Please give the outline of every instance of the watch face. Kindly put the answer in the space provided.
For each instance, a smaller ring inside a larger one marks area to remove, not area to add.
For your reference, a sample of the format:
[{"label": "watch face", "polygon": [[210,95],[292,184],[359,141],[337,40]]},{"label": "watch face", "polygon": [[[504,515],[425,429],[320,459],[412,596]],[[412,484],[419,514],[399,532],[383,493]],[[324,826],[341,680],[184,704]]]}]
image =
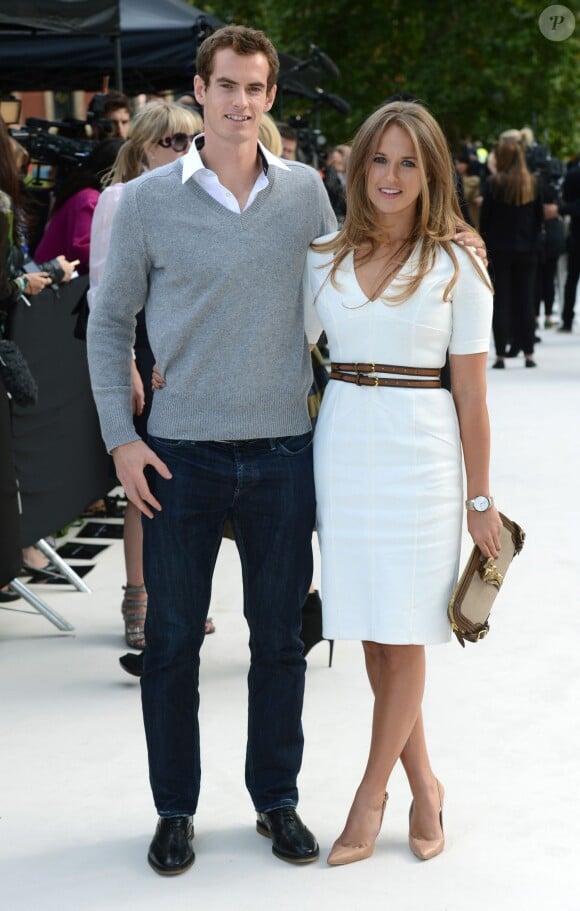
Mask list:
[{"label": "watch face", "polygon": [[473,501],[473,506],[476,511],[482,512],[486,511],[489,507],[489,501],[487,497],[483,496],[477,496]]}]

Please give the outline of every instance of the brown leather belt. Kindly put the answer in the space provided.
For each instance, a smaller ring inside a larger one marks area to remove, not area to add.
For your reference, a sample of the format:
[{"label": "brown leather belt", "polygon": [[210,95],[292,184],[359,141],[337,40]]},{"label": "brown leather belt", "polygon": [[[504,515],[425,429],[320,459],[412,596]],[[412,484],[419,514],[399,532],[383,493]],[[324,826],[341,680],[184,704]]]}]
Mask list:
[{"label": "brown leather belt", "polygon": [[[412,388],[441,388],[440,376],[441,372],[439,368],[421,368],[369,363],[340,363],[332,362],[329,378],[361,386],[372,386]],[[413,377],[411,380],[398,377],[386,378],[376,376],[377,373],[387,373]],[[415,377],[426,377],[428,379],[419,379]]]}]

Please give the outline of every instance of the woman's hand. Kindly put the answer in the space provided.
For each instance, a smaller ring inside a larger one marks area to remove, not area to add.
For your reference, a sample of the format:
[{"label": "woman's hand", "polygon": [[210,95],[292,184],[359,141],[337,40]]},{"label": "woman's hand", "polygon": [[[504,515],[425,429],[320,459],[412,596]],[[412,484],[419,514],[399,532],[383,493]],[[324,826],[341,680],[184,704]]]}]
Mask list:
[{"label": "woman's hand", "polygon": [[79,264],[79,260],[68,261],[64,255],[58,255],[56,258],[60,267],[63,271],[64,275],[61,281],[64,283],[70,282],[74,271]]},{"label": "woman's hand", "polygon": [[497,509],[494,506],[484,512],[478,512],[474,510],[469,510],[467,516],[467,524],[468,530],[474,542],[479,548],[482,554],[486,559],[490,557],[495,558],[498,556],[500,549],[500,536],[503,525]]},{"label": "woman's hand", "polygon": [[40,293],[48,286],[52,284],[52,280],[47,272],[35,272],[22,275],[26,280],[26,284],[24,288],[24,294],[34,296]]},{"label": "woman's hand", "polygon": [[133,359],[131,369],[131,390],[132,412],[133,414],[138,416],[143,413],[145,402],[145,396],[143,383],[135,362]]},{"label": "woman's hand", "polygon": [[153,391],[157,391],[165,387],[165,381],[163,377],[158,370],[155,363],[153,367],[152,378],[152,387]]}]

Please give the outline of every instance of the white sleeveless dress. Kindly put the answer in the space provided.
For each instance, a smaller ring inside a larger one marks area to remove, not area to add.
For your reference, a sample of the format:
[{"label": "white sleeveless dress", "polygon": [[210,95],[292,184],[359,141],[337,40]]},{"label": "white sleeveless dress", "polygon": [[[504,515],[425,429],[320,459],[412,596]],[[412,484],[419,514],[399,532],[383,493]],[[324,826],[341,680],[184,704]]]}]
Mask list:
[{"label": "white sleeveless dress", "polygon": [[[358,386],[331,380],[326,390],[314,437],[314,463],[317,503],[317,524],[322,560],[323,631],[326,638],[367,640],[388,644],[434,644],[450,639],[447,604],[457,579],[464,505],[461,446],[454,402],[447,390]],[[492,312],[492,294],[476,272],[469,254],[460,247],[454,247],[461,271],[450,302],[442,299],[454,266],[443,250],[416,293],[404,303],[391,305],[380,300],[369,302],[357,282],[351,255],[344,261],[338,276],[338,290],[327,280],[329,255],[309,251],[304,276],[305,318],[308,337],[316,336],[317,322],[326,330],[331,361],[380,363],[411,367],[443,367],[448,347],[453,355],[488,351]],[[418,253],[416,249],[390,287],[394,294],[404,275],[413,269]]]}]

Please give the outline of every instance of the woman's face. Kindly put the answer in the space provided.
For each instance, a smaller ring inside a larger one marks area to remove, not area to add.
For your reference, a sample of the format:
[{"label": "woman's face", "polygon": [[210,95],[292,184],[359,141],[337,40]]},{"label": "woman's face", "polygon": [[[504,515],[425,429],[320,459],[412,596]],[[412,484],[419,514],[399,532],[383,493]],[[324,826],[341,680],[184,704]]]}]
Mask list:
[{"label": "woman's face", "polygon": [[374,205],[380,221],[392,225],[393,221],[408,217],[413,221],[416,214],[417,203],[421,190],[421,177],[420,164],[412,140],[406,131],[395,125],[390,125],[384,131],[376,144],[367,175],[367,191],[370,202]]},{"label": "woman's face", "polygon": [[[169,164],[186,154],[190,147],[191,141],[181,151],[177,151],[170,145],[172,136],[168,133],[161,141],[149,142],[144,145],[144,153],[150,170]],[[177,134],[181,137],[183,133]]]}]

